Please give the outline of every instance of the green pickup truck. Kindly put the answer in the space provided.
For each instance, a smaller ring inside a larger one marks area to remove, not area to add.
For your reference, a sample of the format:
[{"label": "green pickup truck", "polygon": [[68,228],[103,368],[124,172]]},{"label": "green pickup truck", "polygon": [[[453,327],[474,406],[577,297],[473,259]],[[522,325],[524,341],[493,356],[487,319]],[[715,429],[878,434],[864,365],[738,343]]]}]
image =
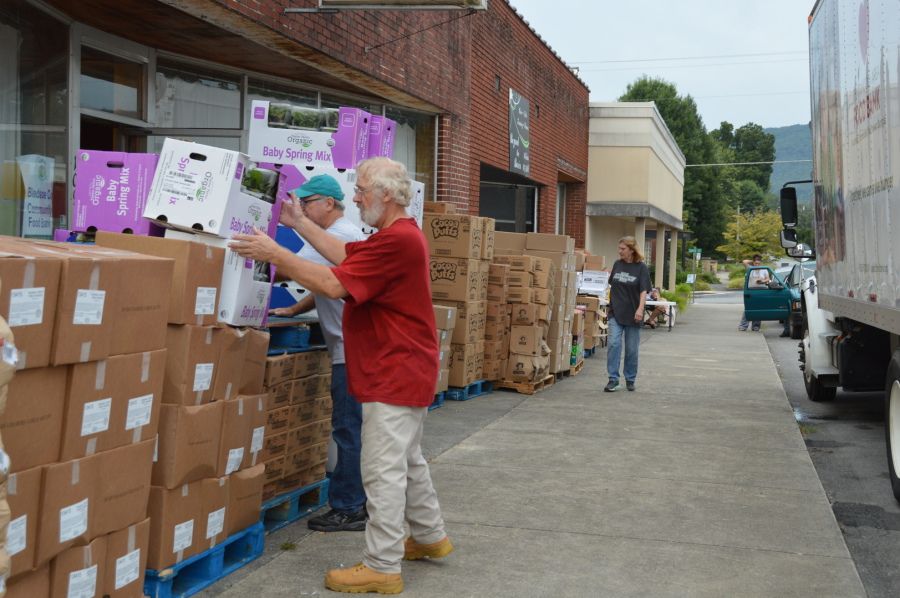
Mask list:
[{"label": "green pickup truck", "polygon": [[[802,336],[803,325],[799,281],[796,286],[792,284],[794,269],[785,279],[767,266],[749,266],[746,271],[743,292],[745,313],[748,321],[787,321],[791,338],[799,340]],[[798,263],[795,268],[802,266]],[[762,283],[766,279],[769,283]]]}]

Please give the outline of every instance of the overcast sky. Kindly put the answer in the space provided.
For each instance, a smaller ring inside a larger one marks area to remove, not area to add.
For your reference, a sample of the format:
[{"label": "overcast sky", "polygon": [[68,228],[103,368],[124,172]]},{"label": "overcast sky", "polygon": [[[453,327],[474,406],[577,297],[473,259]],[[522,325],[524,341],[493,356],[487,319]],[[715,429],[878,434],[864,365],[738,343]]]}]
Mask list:
[{"label": "overcast sky", "polygon": [[632,0],[624,2],[611,0],[508,0],[525,19],[570,67],[579,67],[579,76],[590,88],[590,101],[613,101],[625,91],[627,84],[644,74],[674,82],[680,95],[692,95],[708,130],[717,128],[724,119],[738,127],[751,121],[768,128],[809,122],[808,30],[806,20],[815,0]]}]

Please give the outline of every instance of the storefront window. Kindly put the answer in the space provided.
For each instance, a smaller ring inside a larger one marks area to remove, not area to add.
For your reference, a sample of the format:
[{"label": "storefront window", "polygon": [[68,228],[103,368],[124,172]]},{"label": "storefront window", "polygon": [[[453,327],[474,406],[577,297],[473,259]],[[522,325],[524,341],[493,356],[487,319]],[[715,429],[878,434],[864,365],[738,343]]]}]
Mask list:
[{"label": "storefront window", "polygon": [[355,99],[323,94],[321,100],[321,106],[324,108],[330,108],[351,107],[360,108],[372,114],[382,114],[383,105]]},{"label": "storefront window", "polygon": [[83,47],[81,51],[80,106],[86,108],[137,119],[143,119],[143,106],[145,83],[145,70],[144,66],[89,47]]},{"label": "storefront window", "polygon": [[[215,137],[175,135],[174,137],[181,140],[194,142],[223,149],[237,151],[241,150],[241,141],[239,137]],[[152,153],[160,153],[166,136],[149,136],[147,139],[147,147],[146,151]]]},{"label": "storefront window", "polygon": [[241,93],[240,78],[236,76],[223,75],[188,66],[164,63],[159,63],[156,75],[156,124],[160,127],[190,128],[241,129]]},{"label": "storefront window", "polygon": [[435,161],[435,120],[434,116],[404,110],[388,106],[386,110],[386,116],[398,123],[395,133],[394,159],[404,163],[413,179],[425,184],[425,199],[430,202],[434,183]]},{"label": "storefront window", "polygon": [[68,100],[67,78],[68,28],[22,0],[4,0],[0,5],[0,234],[45,238],[51,237],[53,228],[65,226],[67,165],[66,139]]}]

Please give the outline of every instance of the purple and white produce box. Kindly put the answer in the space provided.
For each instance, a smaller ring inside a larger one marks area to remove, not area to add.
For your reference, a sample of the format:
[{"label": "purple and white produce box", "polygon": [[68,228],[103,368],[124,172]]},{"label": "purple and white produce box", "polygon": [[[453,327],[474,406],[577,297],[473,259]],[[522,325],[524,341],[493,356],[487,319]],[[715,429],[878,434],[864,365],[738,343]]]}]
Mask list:
[{"label": "purple and white produce box", "polygon": [[393,157],[395,136],[397,123],[391,119],[378,115],[372,115],[370,119],[368,141],[368,157]]},{"label": "purple and white produce box", "polygon": [[78,150],[74,174],[74,200],[73,231],[92,232],[98,230],[120,233],[161,236],[161,232],[143,217],[144,210],[159,158],[156,154],[113,152],[93,150]]},{"label": "purple and white produce box", "polygon": [[257,100],[252,103],[248,148],[250,158],[257,161],[300,166],[322,166],[340,169],[355,168],[357,163],[368,156],[369,122],[372,115],[361,109],[343,107],[339,109],[336,130],[316,130],[298,127],[278,121],[285,120],[280,116],[270,118],[271,102]]}]

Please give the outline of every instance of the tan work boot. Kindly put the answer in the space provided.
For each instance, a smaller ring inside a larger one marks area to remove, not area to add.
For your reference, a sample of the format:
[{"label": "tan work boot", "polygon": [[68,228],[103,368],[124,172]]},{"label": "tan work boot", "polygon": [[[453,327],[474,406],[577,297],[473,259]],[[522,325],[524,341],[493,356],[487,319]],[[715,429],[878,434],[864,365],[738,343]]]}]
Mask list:
[{"label": "tan work boot", "polygon": [[419,544],[411,536],[405,541],[404,560],[418,560],[426,557],[431,558],[441,558],[447,556],[455,549],[447,536],[437,542],[429,544]]},{"label": "tan work boot", "polygon": [[376,592],[382,594],[397,594],[403,591],[404,586],[401,574],[393,574],[381,573],[370,568],[361,562],[353,567],[329,570],[326,575],[324,584],[326,588],[336,592],[357,593]]}]

